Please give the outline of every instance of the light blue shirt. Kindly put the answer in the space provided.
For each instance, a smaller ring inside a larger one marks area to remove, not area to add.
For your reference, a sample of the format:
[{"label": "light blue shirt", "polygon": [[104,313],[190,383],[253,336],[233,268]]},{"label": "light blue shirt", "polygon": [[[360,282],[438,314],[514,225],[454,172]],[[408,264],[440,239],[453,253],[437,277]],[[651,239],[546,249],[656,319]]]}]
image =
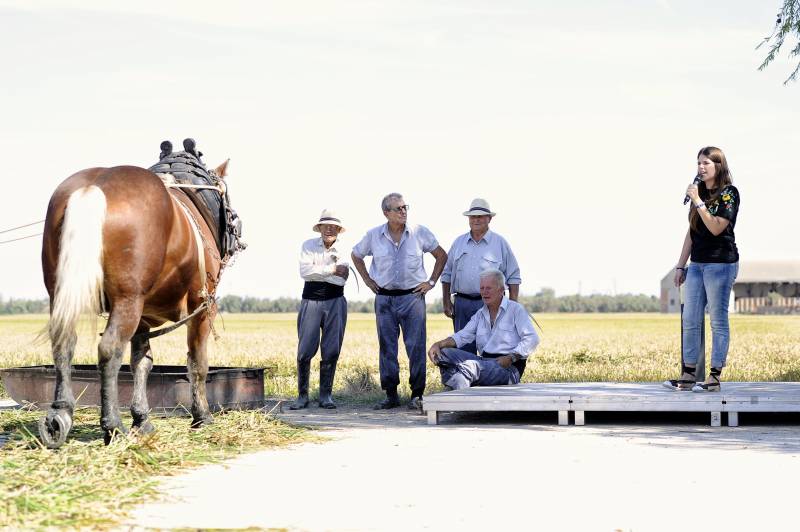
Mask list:
[{"label": "light blue shirt", "polygon": [[407,225],[399,243],[395,244],[389,233],[388,224],[384,224],[368,231],[361,241],[353,249],[354,255],[361,258],[371,255],[372,259],[369,270],[369,275],[381,288],[390,289],[411,289],[428,280],[424,267],[423,259],[424,253],[434,251],[439,245],[435,237],[429,229],[420,225]]},{"label": "light blue shirt", "polygon": [[484,352],[505,355],[514,353],[526,358],[535,350],[540,341],[531,319],[526,310],[521,304],[504,297],[492,328],[488,307],[484,304],[482,308],[474,314],[466,326],[451,336],[459,348],[474,341],[480,354]]},{"label": "light blue shirt", "polygon": [[469,232],[456,238],[448,253],[448,258],[441,277],[442,282],[451,284],[450,293],[479,294],[480,280],[479,276],[482,271],[492,268],[498,269],[505,275],[507,284],[521,284],[520,270],[516,259],[507,241],[501,236],[490,230],[476,243]]}]

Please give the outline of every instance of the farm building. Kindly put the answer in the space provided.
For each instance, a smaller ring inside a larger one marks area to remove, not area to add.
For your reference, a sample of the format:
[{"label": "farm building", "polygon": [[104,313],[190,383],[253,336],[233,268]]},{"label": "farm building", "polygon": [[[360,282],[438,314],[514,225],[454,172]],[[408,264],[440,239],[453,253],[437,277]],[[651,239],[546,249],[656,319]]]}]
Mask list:
[{"label": "farm building", "polygon": [[[800,261],[743,261],[739,263],[739,270],[731,298],[730,311],[744,313],[800,313]],[[670,270],[661,280],[661,311],[667,313],[680,312],[680,303],[679,290],[673,285],[674,270]]]}]

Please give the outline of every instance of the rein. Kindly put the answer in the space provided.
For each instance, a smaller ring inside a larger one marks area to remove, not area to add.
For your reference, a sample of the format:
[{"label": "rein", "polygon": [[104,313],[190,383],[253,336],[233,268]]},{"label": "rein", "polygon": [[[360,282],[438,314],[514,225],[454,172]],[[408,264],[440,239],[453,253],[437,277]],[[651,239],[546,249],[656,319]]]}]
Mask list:
[{"label": "rein", "polygon": [[169,326],[164,327],[151,331],[134,334],[130,341],[141,339],[149,339],[166,334],[176,329],[181,326],[204,310],[209,307],[209,300],[207,299],[192,312],[191,314]]}]

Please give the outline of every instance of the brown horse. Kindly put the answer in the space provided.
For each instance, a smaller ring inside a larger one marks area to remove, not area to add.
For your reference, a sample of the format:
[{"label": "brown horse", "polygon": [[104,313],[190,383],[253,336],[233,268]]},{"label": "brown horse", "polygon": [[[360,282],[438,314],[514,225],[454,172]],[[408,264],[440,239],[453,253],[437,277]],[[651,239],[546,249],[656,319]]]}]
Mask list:
[{"label": "brown horse", "polygon": [[[217,310],[212,300],[223,264],[214,243],[214,234],[183,190],[167,188],[159,175],[133,165],[110,168],[91,168],[76,173],[60,184],[51,197],[45,222],[42,255],[44,280],[50,299],[51,316],[48,329],[57,376],[54,402],[40,423],[40,434],[47,447],[56,448],[64,442],[71,427],[75,401],[70,380],[72,358],[77,338],[76,327],[80,314],[107,311],[109,316],[98,347],[98,363],[101,380],[101,424],[107,444],[117,432],[126,433],[120,418],[117,390],[117,378],[125,346],[131,341],[130,364],[134,379],[134,390],[130,408],[133,419],[132,428],[141,433],[152,432],[145,384],[154,362],[146,333],[167,321],[177,322],[206,302],[210,306],[187,321],[188,367],[193,399],[191,410],[194,428],[212,421],[204,389],[208,370],[207,339]],[[221,184],[227,168],[227,161],[215,170]]]}]

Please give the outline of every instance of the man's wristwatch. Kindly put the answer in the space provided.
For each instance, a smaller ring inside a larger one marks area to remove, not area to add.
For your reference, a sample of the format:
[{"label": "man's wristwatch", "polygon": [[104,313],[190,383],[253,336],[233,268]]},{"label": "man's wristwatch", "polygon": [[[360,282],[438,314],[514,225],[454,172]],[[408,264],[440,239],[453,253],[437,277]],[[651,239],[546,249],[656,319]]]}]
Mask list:
[{"label": "man's wristwatch", "polygon": [[515,353],[511,353],[510,355],[512,363],[516,362],[521,359],[520,355],[519,355]]},{"label": "man's wristwatch", "polygon": [[437,281],[431,280],[429,279],[427,282],[430,286],[432,289],[435,286],[436,282]]}]

